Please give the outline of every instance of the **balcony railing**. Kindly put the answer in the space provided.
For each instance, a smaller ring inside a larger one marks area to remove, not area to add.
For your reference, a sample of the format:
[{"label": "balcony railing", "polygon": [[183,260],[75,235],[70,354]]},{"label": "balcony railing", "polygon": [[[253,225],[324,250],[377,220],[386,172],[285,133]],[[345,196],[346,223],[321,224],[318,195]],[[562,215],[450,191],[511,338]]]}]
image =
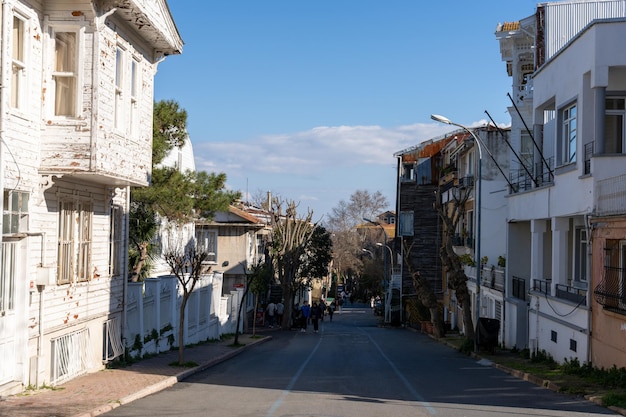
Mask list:
[{"label": "balcony railing", "polygon": [[470,234],[460,235],[462,234],[455,234],[453,237],[453,246],[460,246],[473,247],[474,240],[472,235]]},{"label": "balcony railing", "polygon": [[556,298],[563,299],[571,301],[579,305],[585,306],[586,302],[587,290],[561,284],[556,284]]},{"label": "balcony railing", "polygon": [[618,176],[613,177],[598,181],[597,186],[597,198],[596,209],[598,215],[616,215],[626,213],[626,173]]},{"label": "balcony railing", "polygon": [[[554,296],[559,299],[567,300],[584,306],[588,303],[586,303],[587,290],[563,284],[555,284],[555,292]],[[548,280],[534,279],[532,287],[533,291],[548,295],[552,295],[551,286],[552,281]]]},{"label": "balcony railing", "polygon": [[[554,158],[552,157],[536,164],[535,163],[534,173],[535,179],[523,168],[515,170],[510,170],[509,179],[512,186],[509,193],[515,193],[532,189],[534,187],[539,187],[552,184],[554,180],[553,169],[554,171]],[[530,168],[529,171],[533,171]]]},{"label": "balcony railing", "polygon": [[513,276],[512,279],[512,286],[511,295],[515,298],[522,300],[526,300],[526,281],[525,279]]},{"label": "balcony railing", "polygon": [[504,279],[505,279],[503,270],[493,267],[489,270],[483,270],[483,277],[482,275],[483,282],[483,286],[502,292],[504,292]]},{"label": "balcony railing", "polygon": [[593,155],[594,149],[594,142],[589,142],[584,145],[584,175],[587,175],[591,173],[591,159]]},{"label": "balcony railing", "polygon": [[551,294],[551,280],[545,280],[535,279],[534,278],[532,287],[533,291],[539,292],[547,295]]},{"label": "balcony railing", "polygon": [[617,313],[626,315],[626,284],[623,279],[625,270],[622,268],[606,266],[604,269],[604,279],[594,288],[594,297],[596,301],[606,309]]}]

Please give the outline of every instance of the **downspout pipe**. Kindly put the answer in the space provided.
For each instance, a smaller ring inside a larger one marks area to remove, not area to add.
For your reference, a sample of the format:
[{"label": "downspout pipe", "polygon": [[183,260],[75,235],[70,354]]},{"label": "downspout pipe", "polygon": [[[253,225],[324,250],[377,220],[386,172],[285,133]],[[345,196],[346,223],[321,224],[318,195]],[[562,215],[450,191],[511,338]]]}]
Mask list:
[{"label": "downspout pipe", "polygon": [[[8,51],[8,45],[9,41],[8,36],[8,21],[7,23],[9,7],[7,0],[3,0],[0,13],[1,13],[0,20],[1,46],[0,50],[4,52],[0,54],[0,190],[4,194],[5,182],[5,174],[4,169],[5,165],[4,158],[4,153],[3,149],[5,145],[4,136],[4,121],[6,113],[5,104],[7,94],[5,94],[6,90],[5,82],[7,81],[7,64],[6,53],[3,51]],[[4,212],[4,198],[0,198],[0,212]],[[3,230],[3,216],[0,216],[0,230]]]}]

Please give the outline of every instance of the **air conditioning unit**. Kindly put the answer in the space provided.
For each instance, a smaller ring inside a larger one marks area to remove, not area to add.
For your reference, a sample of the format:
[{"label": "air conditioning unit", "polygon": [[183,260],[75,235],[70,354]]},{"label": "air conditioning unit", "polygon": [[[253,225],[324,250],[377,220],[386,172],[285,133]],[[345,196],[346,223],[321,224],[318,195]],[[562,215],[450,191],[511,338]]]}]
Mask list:
[{"label": "air conditioning unit", "polygon": [[38,267],[37,272],[37,277],[36,284],[44,286],[52,285],[56,285],[56,272],[54,268],[50,267]]}]

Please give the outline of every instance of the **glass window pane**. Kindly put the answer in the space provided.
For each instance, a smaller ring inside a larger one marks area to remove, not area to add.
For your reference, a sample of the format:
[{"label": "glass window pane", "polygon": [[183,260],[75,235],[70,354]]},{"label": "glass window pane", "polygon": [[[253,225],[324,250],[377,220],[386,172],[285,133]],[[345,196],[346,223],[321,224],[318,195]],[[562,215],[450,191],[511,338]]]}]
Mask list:
[{"label": "glass window pane", "polygon": [[76,59],[76,33],[68,32],[55,32],[56,65],[55,70],[58,72],[74,72]]},{"label": "glass window pane", "polygon": [[13,41],[12,48],[12,59],[22,62],[24,61],[24,21],[14,16],[13,21],[13,32],[12,37]]}]

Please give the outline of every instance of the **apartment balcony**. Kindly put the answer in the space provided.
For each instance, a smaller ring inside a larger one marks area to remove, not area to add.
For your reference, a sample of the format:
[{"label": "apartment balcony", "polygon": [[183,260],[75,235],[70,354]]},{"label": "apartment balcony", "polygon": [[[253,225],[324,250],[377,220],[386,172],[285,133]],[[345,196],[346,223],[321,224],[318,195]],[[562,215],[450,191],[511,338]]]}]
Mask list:
[{"label": "apartment balcony", "polygon": [[532,102],[534,86],[533,85],[533,80],[531,76],[527,76],[524,83],[516,85],[513,88],[514,95],[513,97],[517,105],[521,105],[525,102]]},{"label": "apartment balcony", "polygon": [[443,171],[441,176],[439,180],[439,186],[442,192],[444,192],[455,186],[458,180],[458,171],[454,170],[448,170]]},{"label": "apartment balcony", "polygon": [[624,275],[624,268],[605,266],[604,268],[605,272],[603,280],[594,288],[594,297],[598,304],[602,305],[605,310],[611,311],[619,314],[626,315],[626,291],[624,287],[622,278]]},{"label": "apartment balcony", "polygon": [[526,301],[526,279],[514,276],[512,278],[511,296],[520,300]]},{"label": "apartment balcony", "polygon": [[41,161],[39,169],[39,173],[44,176],[63,177],[72,177],[84,181],[105,184],[109,186],[144,186],[148,184],[151,171],[151,157],[152,153],[150,140],[132,140],[126,136],[110,132],[104,134],[92,135],[88,124],[84,121],[83,125],[75,124],[48,126],[42,135],[41,146]]},{"label": "apartment balcony", "polygon": [[557,299],[564,300],[583,306],[587,305],[586,299],[588,290],[564,284],[556,284],[554,294],[552,294],[551,285],[551,280],[534,279],[532,290],[535,292],[540,293],[546,296],[552,296]]},{"label": "apartment balcony", "polygon": [[528,191],[534,189],[554,184],[554,158],[552,157],[544,160],[532,166],[518,169],[511,169],[509,175],[509,181],[512,185],[509,192],[513,194],[520,192]]},{"label": "apartment balcony", "polygon": [[596,214],[600,216],[617,215],[626,213],[626,174],[616,176],[597,181],[595,190],[596,206]]}]

